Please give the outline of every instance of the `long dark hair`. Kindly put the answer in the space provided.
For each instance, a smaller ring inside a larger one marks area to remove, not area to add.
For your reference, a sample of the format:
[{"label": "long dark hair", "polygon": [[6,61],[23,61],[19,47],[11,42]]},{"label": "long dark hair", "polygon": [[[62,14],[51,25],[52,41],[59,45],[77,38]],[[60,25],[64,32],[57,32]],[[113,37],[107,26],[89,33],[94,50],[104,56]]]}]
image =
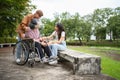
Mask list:
[{"label": "long dark hair", "polygon": [[[56,23],[56,27],[58,28],[58,38],[60,41],[62,31],[65,31],[63,25],[60,23]],[[66,37],[65,35],[65,39],[66,41]]]}]

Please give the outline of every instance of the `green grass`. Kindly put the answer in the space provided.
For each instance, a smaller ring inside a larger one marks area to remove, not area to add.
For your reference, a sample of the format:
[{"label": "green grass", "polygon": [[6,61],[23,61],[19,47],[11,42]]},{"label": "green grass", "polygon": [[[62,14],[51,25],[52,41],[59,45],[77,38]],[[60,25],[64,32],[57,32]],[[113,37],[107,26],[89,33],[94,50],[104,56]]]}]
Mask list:
[{"label": "green grass", "polygon": [[119,48],[109,47],[95,47],[81,46],[68,46],[68,48],[82,52],[89,53],[89,54],[93,54],[101,56],[102,62],[101,60],[102,64],[101,62],[102,72],[104,74],[106,74],[112,77],[118,79],[116,80],[120,80],[120,61],[118,61],[114,59],[113,59],[110,57],[105,55],[107,51],[108,53],[111,49],[111,51],[115,51],[116,53],[113,54],[120,54],[120,49]]}]

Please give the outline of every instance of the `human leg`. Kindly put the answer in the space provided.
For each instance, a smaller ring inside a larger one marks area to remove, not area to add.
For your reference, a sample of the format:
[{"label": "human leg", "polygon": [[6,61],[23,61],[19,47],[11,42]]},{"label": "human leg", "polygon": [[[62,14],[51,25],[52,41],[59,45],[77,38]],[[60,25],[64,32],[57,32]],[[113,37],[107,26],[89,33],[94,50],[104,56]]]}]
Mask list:
[{"label": "human leg", "polygon": [[41,59],[45,56],[42,50],[41,44],[37,42],[35,42],[35,47],[38,48],[38,52],[40,56]]},{"label": "human leg", "polygon": [[52,44],[49,46],[51,50],[52,56],[57,56],[58,52],[58,50],[65,50],[66,48],[66,47],[60,44]]},{"label": "human leg", "polygon": [[40,56],[40,58],[43,62],[44,63],[48,62],[46,58],[45,59],[45,54],[43,52],[41,44],[37,42],[35,42],[35,47],[38,48],[38,52]]},{"label": "human leg", "polygon": [[51,57],[52,55],[50,48],[47,46],[42,46],[42,48],[43,48],[45,53],[46,53],[48,57]]},{"label": "human leg", "polygon": [[[17,48],[16,61],[18,64],[20,61],[20,57],[22,49],[21,44],[17,44],[16,48],[17,46]],[[18,42],[21,41],[20,37],[18,37]]]},{"label": "human leg", "polygon": [[50,65],[57,64],[58,63],[57,58],[58,50],[65,50],[67,48],[65,46],[58,44],[52,44],[48,47],[50,47],[52,54],[53,59],[49,62]]}]

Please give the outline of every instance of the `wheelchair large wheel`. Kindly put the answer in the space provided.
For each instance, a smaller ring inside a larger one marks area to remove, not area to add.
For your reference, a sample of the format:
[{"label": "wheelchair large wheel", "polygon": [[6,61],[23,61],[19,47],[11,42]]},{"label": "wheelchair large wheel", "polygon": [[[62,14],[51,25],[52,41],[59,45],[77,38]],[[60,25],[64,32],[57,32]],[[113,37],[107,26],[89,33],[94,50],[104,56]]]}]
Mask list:
[{"label": "wheelchair large wheel", "polygon": [[[28,47],[26,43],[22,41],[18,41],[20,42],[17,42],[13,50],[13,53],[15,61],[18,65],[22,65],[26,64],[27,60],[28,62],[29,54]],[[19,63],[18,61],[17,63],[16,59],[20,59]]]}]

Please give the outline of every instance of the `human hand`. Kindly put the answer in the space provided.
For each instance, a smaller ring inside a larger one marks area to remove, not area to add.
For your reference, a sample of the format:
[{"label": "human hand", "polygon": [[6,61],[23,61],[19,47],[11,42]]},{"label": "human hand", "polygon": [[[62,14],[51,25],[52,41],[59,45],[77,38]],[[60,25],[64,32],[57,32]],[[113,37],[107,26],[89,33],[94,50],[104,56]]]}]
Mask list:
[{"label": "human hand", "polygon": [[48,38],[46,37],[42,37],[42,40],[46,40]]},{"label": "human hand", "polygon": [[30,27],[25,27],[25,31],[29,31],[30,29]]},{"label": "human hand", "polygon": [[20,36],[21,39],[24,39],[25,38],[25,34],[23,33],[21,33]]},{"label": "human hand", "polygon": [[36,42],[39,42],[39,39],[32,39]]},{"label": "human hand", "polygon": [[39,38],[40,42],[44,41],[43,40],[43,38]]},{"label": "human hand", "polygon": [[40,45],[47,46],[47,43],[43,42],[40,43],[42,44]]},{"label": "human hand", "polygon": [[34,26],[36,27],[34,28],[40,28],[40,25],[38,24]]}]

